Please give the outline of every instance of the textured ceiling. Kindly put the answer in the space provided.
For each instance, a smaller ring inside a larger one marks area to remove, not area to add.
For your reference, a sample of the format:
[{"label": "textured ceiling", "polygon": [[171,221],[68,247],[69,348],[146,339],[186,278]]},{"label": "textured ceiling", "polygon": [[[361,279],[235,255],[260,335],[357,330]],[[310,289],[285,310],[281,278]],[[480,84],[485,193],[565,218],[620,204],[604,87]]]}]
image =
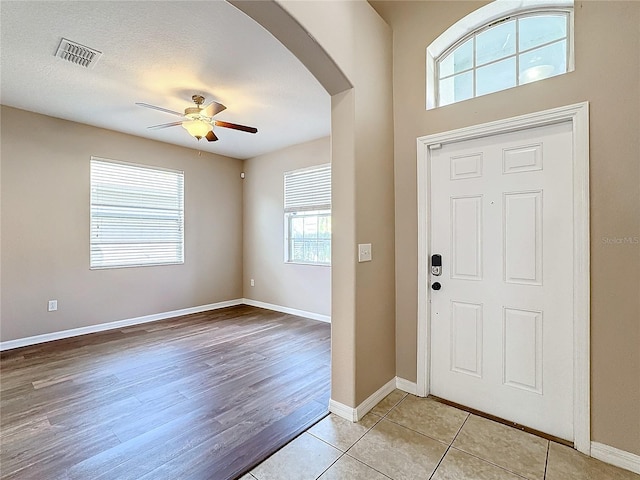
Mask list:
[{"label": "textured ceiling", "polygon": [[[330,97],[317,81],[290,52],[259,25],[225,1],[124,1],[44,1],[4,1],[0,3],[1,104],[187,147],[239,158],[248,158],[330,134]],[[191,97],[195,92],[225,105],[227,109],[214,117],[219,120],[258,127],[256,135],[216,127],[217,142],[197,141],[179,126],[160,130],[147,130],[148,126],[180,120],[168,114],[136,106],[135,102],[144,102],[180,112],[192,104]],[[73,65],[54,56],[62,37],[101,51],[103,55],[92,69]]]}]

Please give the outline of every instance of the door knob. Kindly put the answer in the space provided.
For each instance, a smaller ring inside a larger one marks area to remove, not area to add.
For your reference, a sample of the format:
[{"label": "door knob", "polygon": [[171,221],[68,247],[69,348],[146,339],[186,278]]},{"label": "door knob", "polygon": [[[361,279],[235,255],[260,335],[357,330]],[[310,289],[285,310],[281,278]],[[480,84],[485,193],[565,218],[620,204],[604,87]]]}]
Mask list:
[{"label": "door knob", "polygon": [[432,289],[437,291],[441,289],[441,285],[440,282],[434,282],[432,285]]}]

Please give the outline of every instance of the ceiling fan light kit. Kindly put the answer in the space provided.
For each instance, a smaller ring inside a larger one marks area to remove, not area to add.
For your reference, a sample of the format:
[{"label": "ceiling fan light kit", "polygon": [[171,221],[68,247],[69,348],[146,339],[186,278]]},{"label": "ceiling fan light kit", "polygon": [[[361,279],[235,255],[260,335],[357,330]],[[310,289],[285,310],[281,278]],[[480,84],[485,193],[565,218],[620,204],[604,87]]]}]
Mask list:
[{"label": "ceiling fan light kit", "polygon": [[206,136],[209,131],[212,131],[213,127],[211,124],[206,122],[202,120],[191,120],[182,122],[182,126],[187,132],[198,140]]},{"label": "ceiling fan light kit", "polygon": [[215,126],[227,128],[255,134],[257,130],[256,128],[227,122],[212,120],[214,116],[226,109],[225,106],[214,101],[205,107],[201,107],[205,100],[203,96],[198,94],[191,96],[196,107],[187,107],[183,113],[144,103],[137,103],[137,105],[157,110],[184,118],[183,121],[147,127],[153,129],[160,129],[180,125],[191,135],[198,140],[204,137],[210,142],[217,141],[217,137],[213,132],[213,127]]}]

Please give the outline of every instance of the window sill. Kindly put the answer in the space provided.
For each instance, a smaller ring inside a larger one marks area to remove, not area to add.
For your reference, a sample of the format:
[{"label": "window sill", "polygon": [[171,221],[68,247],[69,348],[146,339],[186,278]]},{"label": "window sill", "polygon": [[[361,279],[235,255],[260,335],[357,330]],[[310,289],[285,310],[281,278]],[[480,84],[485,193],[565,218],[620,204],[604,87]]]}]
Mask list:
[{"label": "window sill", "polygon": [[327,267],[331,267],[331,264],[312,263],[302,262],[288,261],[284,261],[285,265],[297,265],[308,266]]}]

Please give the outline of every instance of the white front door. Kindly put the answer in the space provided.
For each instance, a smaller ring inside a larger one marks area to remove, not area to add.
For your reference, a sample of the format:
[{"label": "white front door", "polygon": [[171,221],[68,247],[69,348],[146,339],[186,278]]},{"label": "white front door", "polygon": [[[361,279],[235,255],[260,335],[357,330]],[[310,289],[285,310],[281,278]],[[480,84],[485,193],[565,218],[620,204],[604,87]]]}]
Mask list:
[{"label": "white front door", "polygon": [[431,151],[430,174],[431,254],[442,255],[442,276],[429,275],[429,287],[439,281],[442,289],[431,291],[431,394],[569,440],[573,440],[573,231],[572,123],[564,122],[556,124],[447,144]]}]

